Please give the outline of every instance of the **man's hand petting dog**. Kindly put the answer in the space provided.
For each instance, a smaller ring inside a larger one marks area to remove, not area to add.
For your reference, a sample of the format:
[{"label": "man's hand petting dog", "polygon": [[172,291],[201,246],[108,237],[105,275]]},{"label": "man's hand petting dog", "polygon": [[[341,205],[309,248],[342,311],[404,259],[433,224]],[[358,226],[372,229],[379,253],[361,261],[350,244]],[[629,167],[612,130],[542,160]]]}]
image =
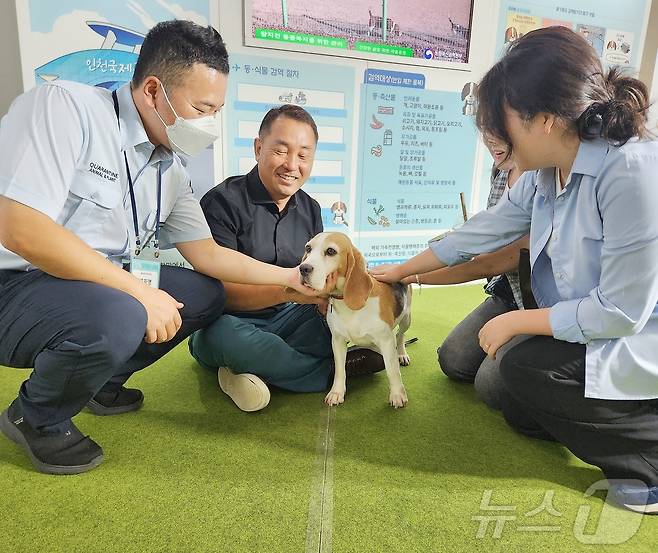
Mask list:
[{"label": "man's hand petting dog", "polygon": [[317,296],[321,293],[309,286],[300,279],[299,272],[299,267],[292,268],[282,269],[287,272],[286,283],[283,288],[287,290],[291,289],[303,296],[308,296],[312,297]]},{"label": "man's hand petting dog", "polygon": [[324,315],[326,315],[328,307],[328,297],[330,293],[335,287],[338,276],[337,273],[332,273],[326,278],[324,290],[316,290],[307,286],[309,291],[313,290],[315,295],[304,295],[289,287],[285,288],[286,297],[287,301],[302,304],[316,304],[318,311]]}]

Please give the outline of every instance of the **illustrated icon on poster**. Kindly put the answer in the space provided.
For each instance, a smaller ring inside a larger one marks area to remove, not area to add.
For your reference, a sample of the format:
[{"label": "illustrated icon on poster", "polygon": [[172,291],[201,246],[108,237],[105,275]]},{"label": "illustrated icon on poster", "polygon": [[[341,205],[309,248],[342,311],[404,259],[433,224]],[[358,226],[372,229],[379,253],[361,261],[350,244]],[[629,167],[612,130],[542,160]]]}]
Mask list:
[{"label": "illustrated icon on poster", "polygon": [[382,153],[382,146],[380,145],[376,145],[378,146],[372,146],[370,154],[376,157],[381,157]]},{"label": "illustrated icon on poster", "polygon": [[633,33],[622,31],[607,29],[605,36],[606,47],[603,56],[603,60],[608,63],[614,65],[630,65],[632,54]]},{"label": "illustrated icon on poster", "polygon": [[374,114],[372,116],[372,121],[369,126],[373,129],[377,130],[382,128],[384,124],[384,123],[380,121],[376,118]]},{"label": "illustrated icon on poster", "polygon": [[471,116],[475,115],[475,96],[477,87],[476,83],[472,82],[467,82],[462,89],[461,98],[463,102],[462,113],[467,116]]},{"label": "illustrated icon on poster", "polygon": [[338,226],[343,225],[348,226],[345,216],[347,212],[347,208],[345,203],[341,201],[337,201],[332,204],[331,208],[331,212],[333,216],[333,224]]},{"label": "illustrated icon on poster", "polygon": [[383,145],[385,146],[389,146],[393,145],[393,134],[391,130],[390,129],[386,129],[384,133],[384,138]]},{"label": "illustrated icon on poster", "polygon": [[295,98],[294,103],[298,105],[306,105],[307,101],[307,97],[303,91],[299,91]]},{"label": "illustrated icon on poster", "polygon": [[299,91],[296,95],[293,91],[289,92],[290,93],[279,95],[278,98],[280,102],[287,104],[296,104],[301,106],[306,105],[307,101],[306,95],[303,91]]},{"label": "illustrated icon on poster", "polygon": [[394,113],[394,107],[390,106],[378,106],[377,114],[393,115]]},{"label": "illustrated icon on poster", "polygon": [[373,211],[375,215],[375,218],[368,216],[367,219],[370,225],[375,226],[379,225],[385,227],[390,227],[390,222],[387,217],[383,215],[385,208],[381,204],[377,207],[373,207]]},{"label": "illustrated icon on poster", "polygon": [[504,42],[507,43],[513,42],[519,38],[519,34],[518,30],[514,27],[508,27],[505,32],[505,35]]}]

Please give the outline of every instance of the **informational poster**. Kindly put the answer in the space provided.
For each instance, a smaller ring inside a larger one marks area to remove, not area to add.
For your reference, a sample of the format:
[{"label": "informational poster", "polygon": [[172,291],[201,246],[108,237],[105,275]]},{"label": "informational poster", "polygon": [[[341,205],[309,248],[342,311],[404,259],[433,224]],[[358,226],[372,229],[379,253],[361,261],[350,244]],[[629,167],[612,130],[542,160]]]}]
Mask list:
[{"label": "informational poster", "polygon": [[[54,1],[30,0],[17,3],[20,50],[24,85],[27,90],[35,85],[62,80],[76,81],[113,90],[130,81],[146,32],[159,21],[174,19],[191,20],[204,26],[210,23],[211,2],[207,0],[61,0]],[[212,146],[198,156],[189,159],[187,167],[196,190],[209,189],[214,182]]]},{"label": "informational poster", "polygon": [[449,229],[463,222],[460,194],[464,194],[466,205],[470,203],[474,175],[477,134],[473,119],[474,83],[464,83],[463,93],[425,90],[425,75],[368,69],[365,73],[361,97],[360,155],[359,160],[355,230],[359,247],[371,264],[397,262],[411,257],[426,247],[427,239],[436,234],[438,229]]},{"label": "informational poster", "polygon": [[281,58],[235,55],[231,57],[231,76],[226,107],[227,123],[227,176],[247,173],[256,165],[253,144],[262,119],[270,108],[284,104],[300,105],[312,115],[318,128],[319,137],[313,170],[303,189],[321,204],[324,229],[348,231],[353,207],[349,205],[353,148],[352,139],[355,101],[354,97],[355,75],[354,69],[348,66],[290,61]]},{"label": "informational poster", "polygon": [[271,47],[301,51],[311,51],[401,63],[409,63],[435,67],[441,62],[468,63],[473,0],[453,0],[438,2],[434,0],[331,0],[245,0],[245,37],[247,45]]},{"label": "informational poster", "polygon": [[617,65],[638,69],[640,63],[643,34],[651,4],[650,0],[626,0],[622,2],[615,0],[580,0],[576,2],[564,2],[560,0],[502,0],[498,29],[498,51],[502,53],[502,45],[516,40],[525,34],[535,29],[558,25],[567,27],[582,35],[595,50],[606,67]]}]

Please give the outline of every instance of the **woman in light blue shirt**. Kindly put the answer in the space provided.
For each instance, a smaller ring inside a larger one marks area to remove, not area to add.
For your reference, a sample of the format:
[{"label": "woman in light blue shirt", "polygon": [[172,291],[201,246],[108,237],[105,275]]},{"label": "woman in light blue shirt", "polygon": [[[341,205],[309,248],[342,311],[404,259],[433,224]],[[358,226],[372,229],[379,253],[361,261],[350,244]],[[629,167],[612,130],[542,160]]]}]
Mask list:
[{"label": "woman in light blue shirt", "polygon": [[478,87],[477,123],[480,130],[507,141],[519,170],[528,171],[494,208],[478,214],[460,228],[402,265],[377,267],[373,276],[389,282],[469,260],[475,255],[500,249],[530,231],[532,289],[540,309],[509,312],[490,320],[478,334],[482,349],[493,359],[498,349],[519,334],[534,336],[506,352],[499,365],[505,389],[502,408],[507,422],[515,429],[530,436],[558,440],[584,461],[599,466],[611,483],[612,494],[625,507],[648,514],[658,510],[658,309],[658,142],[647,139],[648,92],[644,84],[613,69],[605,75],[596,52],[577,34],[565,28],[552,27],[531,32],[512,44],[505,56],[489,70]]}]

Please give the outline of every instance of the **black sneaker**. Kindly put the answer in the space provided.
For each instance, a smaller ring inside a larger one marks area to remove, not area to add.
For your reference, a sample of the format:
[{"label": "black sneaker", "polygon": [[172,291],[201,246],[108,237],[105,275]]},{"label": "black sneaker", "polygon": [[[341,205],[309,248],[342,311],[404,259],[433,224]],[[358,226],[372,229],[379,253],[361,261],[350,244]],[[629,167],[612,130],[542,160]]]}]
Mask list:
[{"label": "black sneaker", "polygon": [[126,388],[122,386],[118,392],[106,392],[100,391],[88,402],[86,406],[93,414],[101,416],[114,415],[138,410],[142,406],[144,399],[143,393],[139,390]]},{"label": "black sneaker", "polygon": [[615,503],[629,510],[644,514],[653,515],[658,514],[658,487],[654,486],[650,487],[626,483],[622,481],[611,483],[608,495]]},{"label": "black sneaker", "polygon": [[36,469],[43,473],[63,475],[68,474],[76,474],[88,471],[101,464],[103,460],[103,452],[100,446],[90,438],[83,435],[71,421],[69,430],[59,433],[46,433],[35,430],[24,420],[17,399],[0,415],[0,430],[11,440],[25,449]]},{"label": "black sneaker", "polygon": [[383,358],[380,354],[369,349],[357,346],[352,346],[347,350],[346,361],[346,376],[350,377],[357,376],[361,376],[375,373],[384,370],[385,366]]}]

